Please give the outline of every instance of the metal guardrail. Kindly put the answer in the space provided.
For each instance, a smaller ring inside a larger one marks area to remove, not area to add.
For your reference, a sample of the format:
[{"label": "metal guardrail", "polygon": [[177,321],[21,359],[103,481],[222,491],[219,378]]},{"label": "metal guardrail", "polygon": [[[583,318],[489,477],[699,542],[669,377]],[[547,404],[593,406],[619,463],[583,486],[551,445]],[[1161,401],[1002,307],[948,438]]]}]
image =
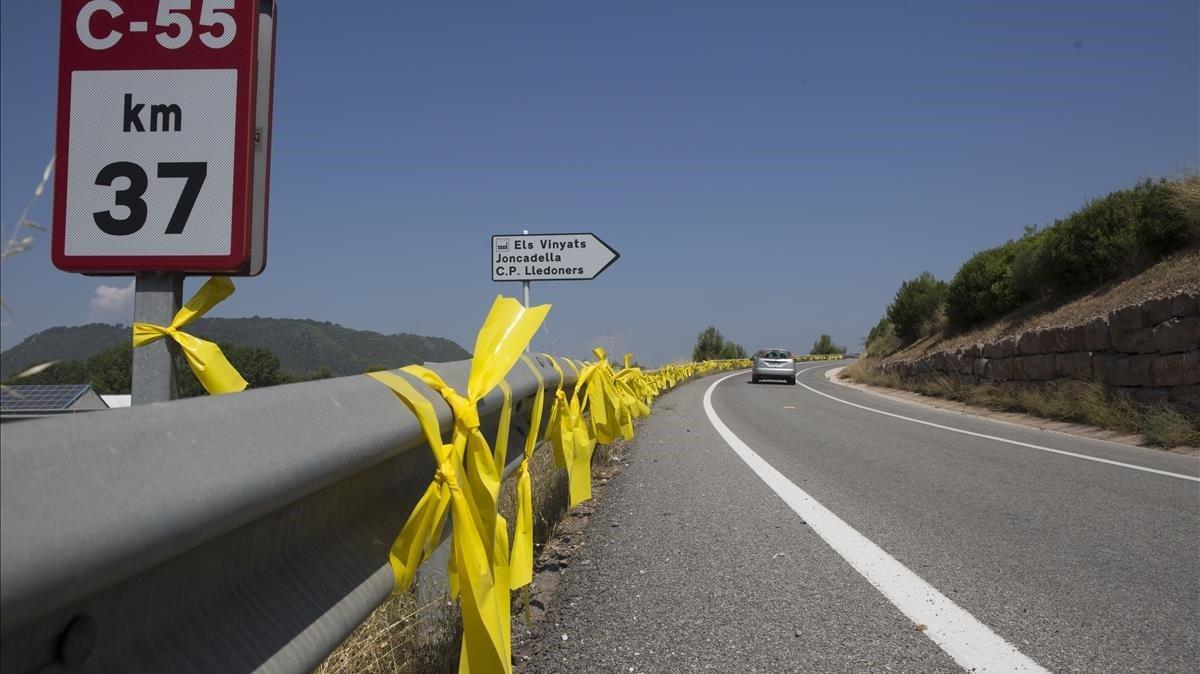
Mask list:
[{"label": "metal guardrail", "polygon": [[[368,377],[356,376],[101,412],[5,424],[0,452],[0,665],[4,672],[309,672],[389,595],[393,582],[386,552],[434,474],[433,462],[415,417],[386,387]],[[521,455],[537,381],[527,367],[517,363],[507,379],[513,390],[514,411],[509,448],[511,469]],[[483,433],[494,438],[503,396],[497,388],[480,403]],[[469,361],[430,365],[453,387],[464,392]],[[410,378],[434,404],[448,439],[454,417],[439,395]],[[533,356],[550,392],[558,385],[558,374],[544,357]],[[569,392],[576,376],[568,366],[565,383]]]}]

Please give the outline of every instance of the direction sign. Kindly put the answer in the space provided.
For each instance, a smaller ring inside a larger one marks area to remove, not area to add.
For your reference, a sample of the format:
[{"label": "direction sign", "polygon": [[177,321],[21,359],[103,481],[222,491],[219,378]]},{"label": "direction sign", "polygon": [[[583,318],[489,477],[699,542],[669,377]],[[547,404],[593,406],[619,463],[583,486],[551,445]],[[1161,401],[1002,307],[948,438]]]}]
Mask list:
[{"label": "direction sign", "polygon": [[[274,35],[260,30],[260,3],[268,21],[273,13],[273,2],[256,0],[64,0],[61,19],[57,153],[52,253],[54,264],[62,270],[104,274],[162,271],[201,273],[258,273],[262,260],[250,268],[252,253],[265,245],[266,180],[259,180],[260,200],[255,199],[254,173],[264,176],[267,147],[261,142],[268,125],[270,86],[261,87],[259,80],[272,74],[258,70],[260,41]],[[252,236],[254,212],[262,213],[263,224]],[[260,91],[265,91],[266,105],[259,103]],[[255,157],[262,155],[261,169],[255,167]]]},{"label": "direction sign", "polygon": [[537,281],[592,280],[619,258],[620,254],[592,233],[557,233],[553,234],[534,234],[492,235],[492,281]]}]

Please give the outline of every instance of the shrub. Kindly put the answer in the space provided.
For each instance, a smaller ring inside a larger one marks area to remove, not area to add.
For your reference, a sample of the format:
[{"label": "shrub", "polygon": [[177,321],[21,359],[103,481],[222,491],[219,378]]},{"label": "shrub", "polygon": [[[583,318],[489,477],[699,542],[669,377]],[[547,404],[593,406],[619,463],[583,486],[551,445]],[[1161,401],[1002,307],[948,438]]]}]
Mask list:
[{"label": "shrub", "polygon": [[713,359],[724,359],[747,358],[746,350],[740,345],[724,338],[715,327],[710,326],[698,335],[697,342],[693,350],[693,360],[697,362]]},{"label": "shrub", "polygon": [[944,304],[947,290],[947,284],[926,271],[915,278],[904,282],[897,292],[893,301],[887,308],[887,319],[893,324],[895,333],[904,344],[915,342],[922,336],[922,330],[935,321]]},{"label": "shrub", "polygon": [[1049,283],[1048,291],[1064,293],[1095,285],[1111,278],[1119,276],[1137,250],[1136,224],[1138,216],[1138,204],[1130,193],[1114,193],[1093,202],[1047,229],[1038,262]]},{"label": "shrub", "polygon": [[833,343],[831,337],[826,334],[822,334],[818,340],[813,345],[810,354],[817,355],[845,354],[846,350],[844,346]]},{"label": "shrub", "polygon": [[871,329],[865,341],[865,349],[868,356],[880,358],[884,358],[893,354],[900,349],[900,339],[896,336],[893,324],[885,316]]},{"label": "shrub", "polygon": [[723,345],[719,357],[723,359],[742,359],[747,358],[747,354],[744,348],[739,344],[735,343],[730,340],[726,340]]},{"label": "shrub", "polygon": [[944,302],[938,306],[932,316],[921,322],[918,331],[919,339],[924,339],[942,333],[948,327],[948,321]]},{"label": "shrub", "polygon": [[1017,289],[1013,276],[1013,264],[1020,246],[1018,241],[1010,241],[1003,246],[982,251],[976,254],[961,266],[947,287],[946,312],[949,323],[954,328],[962,329],[1000,316],[1017,307],[1026,297]]},{"label": "shrub", "polygon": [[1138,230],[1138,241],[1153,260],[1189,246],[1200,243],[1200,176],[1191,176],[1181,181],[1161,181],[1148,192],[1144,206],[1145,215]]},{"label": "shrub", "polygon": [[1200,242],[1200,201],[1195,196],[1200,179],[1194,177],[1181,181],[1145,181],[1131,189],[1117,191],[1095,200],[1031,238],[1029,251],[1020,251],[1014,262],[1013,269],[1017,287],[1032,297],[1078,292],[1128,273],[1136,272],[1170,253]]},{"label": "shrub", "polygon": [[1013,286],[1018,295],[1027,299],[1037,299],[1042,297],[1049,286],[1048,273],[1042,265],[1041,258],[1047,230],[1038,231],[1031,227],[1020,241],[1021,245],[1016,248],[1011,266]]}]

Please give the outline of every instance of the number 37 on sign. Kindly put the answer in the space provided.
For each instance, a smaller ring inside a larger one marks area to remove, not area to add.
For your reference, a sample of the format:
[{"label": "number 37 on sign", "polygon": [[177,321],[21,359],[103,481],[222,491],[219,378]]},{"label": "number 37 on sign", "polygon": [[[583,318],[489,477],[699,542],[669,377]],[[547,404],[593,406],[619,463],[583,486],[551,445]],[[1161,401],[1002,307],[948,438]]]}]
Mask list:
[{"label": "number 37 on sign", "polygon": [[265,266],[275,7],[273,0],[65,0],[62,5],[52,257],[60,270],[98,274],[123,274],[154,271],[254,275]]}]

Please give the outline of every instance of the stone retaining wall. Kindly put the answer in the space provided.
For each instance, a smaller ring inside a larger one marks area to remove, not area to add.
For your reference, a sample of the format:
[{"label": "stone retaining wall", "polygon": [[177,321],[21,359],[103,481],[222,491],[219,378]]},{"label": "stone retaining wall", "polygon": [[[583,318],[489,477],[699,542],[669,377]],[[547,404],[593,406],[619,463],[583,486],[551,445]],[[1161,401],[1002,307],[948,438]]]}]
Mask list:
[{"label": "stone retaining wall", "polygon": [[1155,299],[1121,308],[1082,324],[1047,328],[1023,333],[1018,336],[931,353],[919,358],[886,362],[883,368],[909,376],[937,373],[971,377],[974,381],[1017,382],[1040,382],[1072,379],[1097,381],[1145,402],[1172,401],[1200,409],[1200,294],[1181,293],[1171,297]]}]

